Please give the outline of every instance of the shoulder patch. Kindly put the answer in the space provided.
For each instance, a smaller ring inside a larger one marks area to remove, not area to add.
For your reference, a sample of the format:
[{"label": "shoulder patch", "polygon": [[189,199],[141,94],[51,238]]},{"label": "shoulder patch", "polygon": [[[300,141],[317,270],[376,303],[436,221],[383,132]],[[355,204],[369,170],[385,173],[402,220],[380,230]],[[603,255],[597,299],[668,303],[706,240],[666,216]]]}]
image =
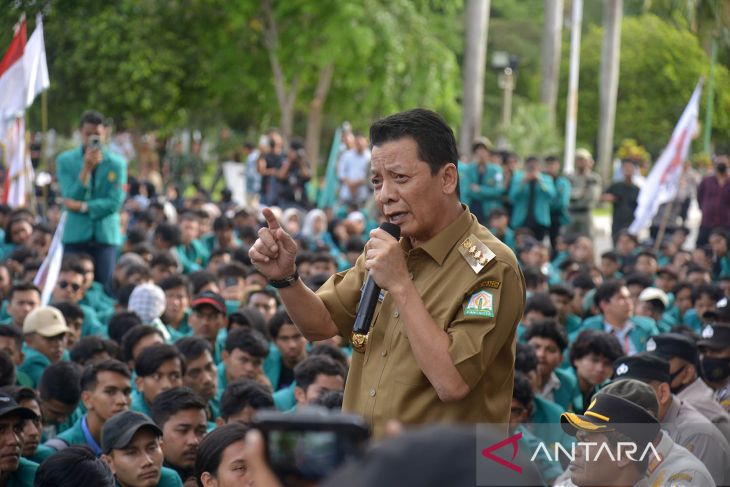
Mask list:
[{"label": "shoulder patch", "polygon": [[471,295],[468,300],[464,313],[467,316],[471,316],[494,317],[494,298],[491,292],[484,290],[479,290]]},{"label": "shoulder patch", "polygon": [[680,472],[673,475],[668,478],[666,484],[669,487],[689,487],[694,484],[692,483],[693,477],[689,474],[684,472]]},{"label": "shoulder patch", "polygon": [[496,257],[493,251],[473,234],[470,234],[465,240],[461,242],[458,249],[462,256],[475,273],[479,273],[488,263]]},{"label": "shoulder patch", "polygon": [[113,183],[117,178],[117,176],[115,172],[114,171],[110,171],[108,174],[108,181]]}]

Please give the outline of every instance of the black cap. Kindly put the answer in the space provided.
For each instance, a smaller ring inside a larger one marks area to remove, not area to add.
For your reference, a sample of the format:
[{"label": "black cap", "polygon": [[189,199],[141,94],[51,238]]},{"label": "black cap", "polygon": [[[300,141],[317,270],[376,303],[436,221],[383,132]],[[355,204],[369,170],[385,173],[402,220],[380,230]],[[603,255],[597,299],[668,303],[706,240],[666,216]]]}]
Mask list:
[{"label": "black cap", "polygon": [[222,296],[211,291],[205,291],[195,296],[191,304],[191,308],[194,309],[201,307],[205,305],[211,306],[219,312],[223,314],[227,314],[227,310],[225,302]]},{"label": "black cap", "polygon": [[650,338],[646,343],[646,351],[665,359],[679,358],[692,364],[696,363],[698,355],[698,349],[694,340],[688,336],[676,333],[665,333]]},{"label": "black cap", "polygon": [[670,382],[670,366],[668,361],[650,353],[643,352],[630,356],[625,356],[618,359],[614,362],[614,380],[621,379],[636,379],[645,382],[651,381]]},{"label": "black cap", "polygon": [[157,425],[147,416],[141,413],[130,411],[125,411],[117,414],[108,420],[104,425],[102,429],[102,438],[101,445],[103,453],[108,454],[115,449],[122,449],[128,446],[137,432],[142,428],[147,428],[153,431],[157,435],[161,437],[163,433]]},{"label": "black cap", "polygon": [[564,432],[574,437],[579,429],[589,433],[617,431],[638,443],[643,448],[648,443],[655,439],[660,430],[660,425],[656,418],[644,408],[624,398],[599,391],[593,398],[585,413],[581,415],[570,412],[562,413],[561,418],[561,426]]},{"label": "black cap", "polygon": [[22,419],[37,419],[36,413],[30,409],[25,407],[19,406],[13,397],[5,393],[0,392],[0,418],[14,413],[18,413]]},{"label": "black cap", "polygon": [[698,347],[704,347],[716,349],[720,349],[730,347],[730,325],[715,323],[710,323],[703,327],[701,334],[701,339],[698,343]]}]

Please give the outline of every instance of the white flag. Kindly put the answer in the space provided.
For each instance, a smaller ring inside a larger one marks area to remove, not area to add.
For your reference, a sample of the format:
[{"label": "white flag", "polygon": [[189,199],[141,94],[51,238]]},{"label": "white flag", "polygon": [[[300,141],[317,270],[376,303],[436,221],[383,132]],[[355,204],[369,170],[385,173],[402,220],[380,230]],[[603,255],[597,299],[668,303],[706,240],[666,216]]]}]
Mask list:
[{"label": "white flag", "polygon": [[674,130],[667,146],[657,160],[639,193],[637,205],[634,215],[635,219],[629,228],[629,232],[635,235],[648,226],[656,214],[660,205],[673,200],[677,194],[679,179],[682,173],[684,162],[687,158],[692,139],[698,128],[699,105],[703,81],[700,80]]},{"label": "white flag", "polygon": [[67,212],[63,212],[60,219],[53,237],[48,253],[44,259],[33,281],[34,285],[41,289],[41,305],[45,306],[49,303],[60,273],[64,250],[62,239],[64,231]]},{"label": "white flag", "polygon": [[34,190],[34,174],[29,155],[26,151],[24,117],[19,117],[6,123],[7,130],[5,134],[0,134],[5,145],[7,168],[4,184],[2,202],[14,208],[27,206],[27,194]]},{"label": "white flag", "polygon": [[44,40],[42,17],[39,14],[36,18],[36,28],[26,44],[23,59],[26,92],[25,101],[25,106],[29,107],[38,94],[47,89],[50,85],[46,56]]}]

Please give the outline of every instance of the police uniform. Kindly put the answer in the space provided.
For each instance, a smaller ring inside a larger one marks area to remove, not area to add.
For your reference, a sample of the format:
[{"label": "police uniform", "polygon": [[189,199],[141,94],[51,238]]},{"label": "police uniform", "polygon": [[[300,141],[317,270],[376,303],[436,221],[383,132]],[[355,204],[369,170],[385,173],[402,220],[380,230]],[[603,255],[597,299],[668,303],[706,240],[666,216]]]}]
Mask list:
[{"label": "police uniform", "polygon": [[[524,280],[513,252],[482,226],[467,209],[460,216],[436,236],[421,246],[414,249],[408,237],[400,240],[410,277],[430,314],[450,337],[449,356],[471,391],[460,401],[442,402],[419,366],[411,349],[405,327],[391,296],[383,291],[381,302],[377,305],[366,345],[362,351],[354,351],[345,391],[343,410],[360,414],[372,425],[374,437],[382,437],[387,420],[397,419],[405,424],[436,422],[486,422],[506,424],[509,418],[515,354],[516,328],[523,311],[525,297]],[[352,269],[333,275],[317,292],[343,337],[350,337],[367,270],[362,254]]]},{"label": "police uniform", "polygon": [[685,448],[675,443],[667,433],[662,431],[660,441],[654,445],[662,461],[653,458],[650,460],[647,468],[648,484],[652,487],[713,487],[715,483],[710,473],[701,461]]},{"label": "police uniform", "polygon": [[[730,482],[730,446],[721,433],[712,423],[689,404],[672,395],[671,403],[660,420],[663,428],[676,443],[686,448],[703,463],[711,474],[717,485],[724,485]],[[669,363],[665,360],[650,353],[641,353],[630,357],[623,357],[617,360],[614,365],[615,374],[616,378],[633,378],[645,382],[656,381],[669,383]]]},{"label": "police uniform", "polygon": [[[694,381],[687,385],[675,395],[682,401],[689,403],[716,426],[730,445],[730,416],[714,398],[712,389],[707,386],[702,379],[697,377]],[[668,333],[655,336],[647,342],[647,351],[666,359],[679,358],[690,364],[696,364],[698,359],[698,351],[696,343],[690,338],[684,335],[673,333]]]},{"label": "police uniform", "polygon": [[571,186],[571,190],[569,206],[570,223],[566,231],[567,234],[592,235],[592,211],[600,195],[602,186],[602,182],[600,177],[597,173],[589,171],[585,174],[575,173],[568,176]]},{"label": "police uniform", "polygon": [[[714,398],[726,412],[730,413],[730,359],[721,359],[711,358],[718,363],[711,365],[705,362],[707,360],[704,356],[701,361],[703,377],[709,381],[724,384],[715,390]],[[702,330],[701,334],[702,338],[698,343],[700,350],[708,348],[717,349],[722,349],[730,347],[730,325],[713,323],[705,326]]]}]

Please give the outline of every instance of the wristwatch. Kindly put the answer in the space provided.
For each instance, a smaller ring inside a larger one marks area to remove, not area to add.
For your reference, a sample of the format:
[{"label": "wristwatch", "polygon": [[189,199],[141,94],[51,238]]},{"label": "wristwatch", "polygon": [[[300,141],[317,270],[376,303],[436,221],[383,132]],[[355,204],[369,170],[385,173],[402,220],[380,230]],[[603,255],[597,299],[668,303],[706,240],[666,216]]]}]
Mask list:
[{"label": "wristwatch", "polygon": [[270,279],[268,284],[277,289],[280,289],[288,287],[294,284],[299,278],[298,270],[293,273],[293,274],[282,279],[278,280],[274,280]]},{"label": "wristwatch", "polygon": [[87,202],[83,201],[85,202],[81,202],[80,211],[82,213],[87,213],[88,209],[88,205]]}]

